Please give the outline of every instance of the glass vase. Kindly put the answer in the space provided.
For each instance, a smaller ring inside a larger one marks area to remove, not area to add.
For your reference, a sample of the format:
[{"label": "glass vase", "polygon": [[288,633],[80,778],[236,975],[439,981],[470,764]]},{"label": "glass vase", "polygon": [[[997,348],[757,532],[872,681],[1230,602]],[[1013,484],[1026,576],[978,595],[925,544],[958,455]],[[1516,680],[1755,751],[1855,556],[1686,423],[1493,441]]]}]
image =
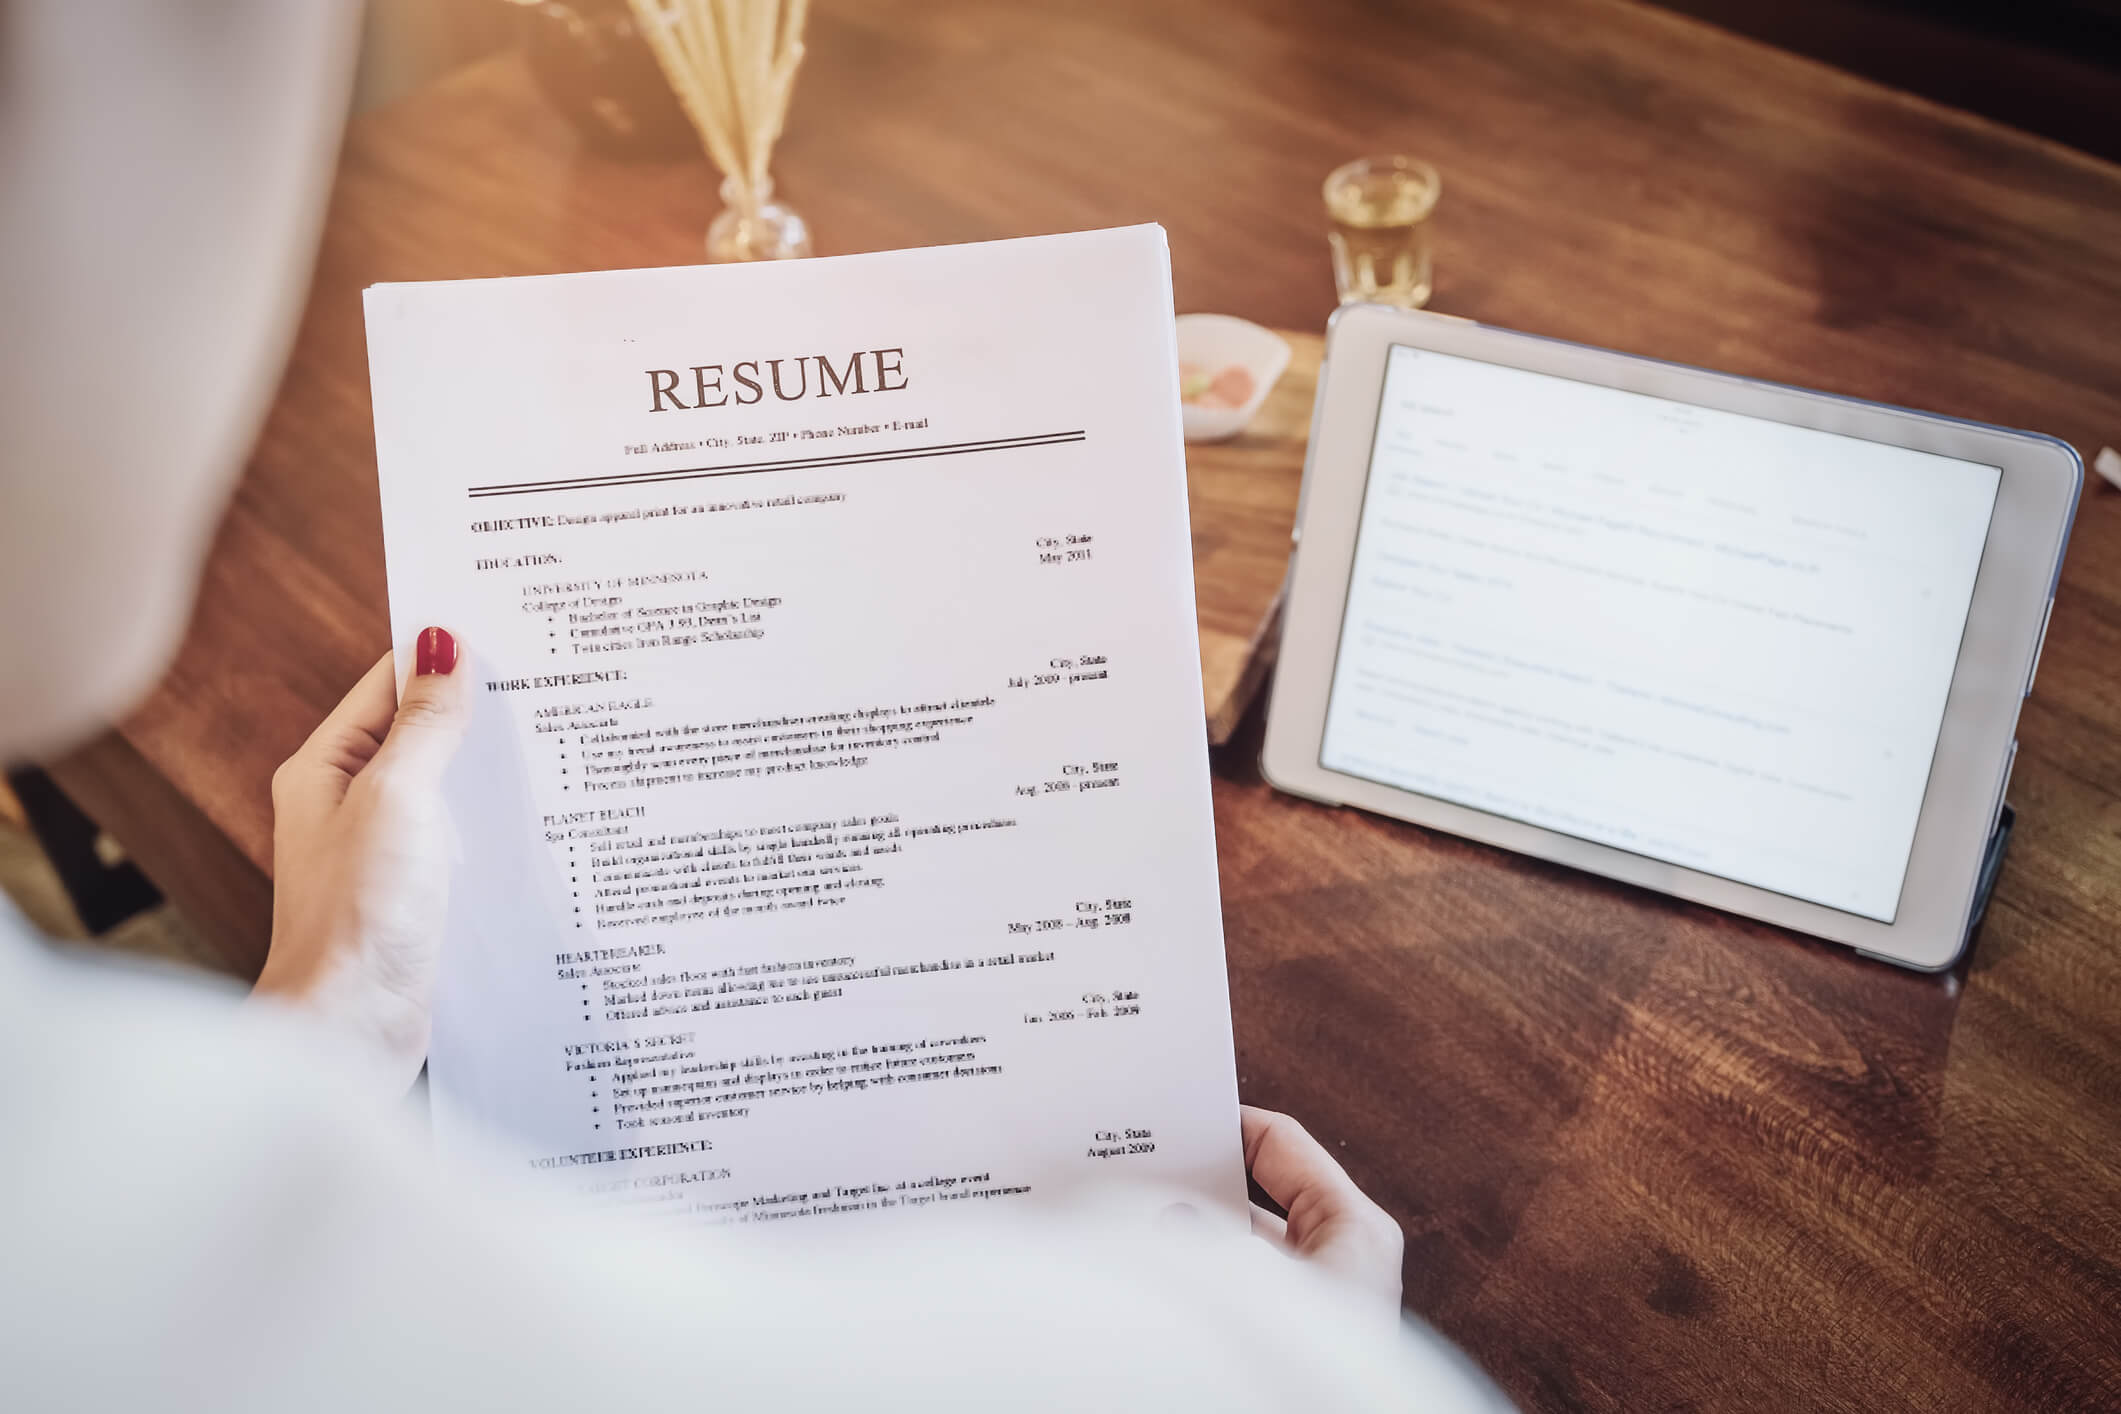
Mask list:
[{"label": "glass vase", "polygon": [[724,178],[719,191],[724,206],[708,227],[704,240],[708,261],[721,262],[800,258],[811,254],[811,241],[806,221],[790,207],[774,199],[771,177],[763,179],[754,193],[731,178]]}]

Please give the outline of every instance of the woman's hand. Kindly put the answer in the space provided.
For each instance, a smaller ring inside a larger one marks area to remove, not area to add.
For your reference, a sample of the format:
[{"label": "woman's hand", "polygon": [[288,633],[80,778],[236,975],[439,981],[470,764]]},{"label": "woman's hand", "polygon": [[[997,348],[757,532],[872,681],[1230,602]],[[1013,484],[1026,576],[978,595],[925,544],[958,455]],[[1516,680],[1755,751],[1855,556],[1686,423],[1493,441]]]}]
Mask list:
[{"label": "woman's hand", "polygon": [[1396,1320],[1400,1310],[1403,1237],[1397,1222],[1358,1188],[1334,1158],[1300,1124],[1286,1115],[1249,1106],[1239,1107],[1246,1167],[1253,1180],[1287,1212],[1286,1220],[1254,1205],[1253,1231],[1299,1257],[1308,1259],[1349,1285],[1361,1299],[1384,1303]]},{"label": "woman's hand", "polygon": [[430,627],[417,640],[415,672],[396,701],[393,657],[386,653],[273,777],[275,898],[271,949],[254,993],[312,1012],[384,1068],[389,1083],[408,1088],[426,1057],[434,977],[445,915],[455,836],[441,794],[442,777],[464,733],[472,695],[454,638],[444,630]]}]

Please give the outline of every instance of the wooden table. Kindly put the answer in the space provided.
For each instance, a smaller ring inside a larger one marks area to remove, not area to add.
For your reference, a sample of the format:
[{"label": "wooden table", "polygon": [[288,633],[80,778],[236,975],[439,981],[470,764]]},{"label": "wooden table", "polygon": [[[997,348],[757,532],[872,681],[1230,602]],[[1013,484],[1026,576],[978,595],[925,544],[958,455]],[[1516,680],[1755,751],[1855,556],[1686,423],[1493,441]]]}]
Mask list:
[{"label": "wooden table", "polygon": [[[1910,976],[1768,928],[1418,829],[1274,795],[1256,775],[1257,721],[1218,756],[1215,797],[1243,1092],[1302,1115],[1407,1228],[1407,1298],[1534,1409],[2088,1409],[2121,1405],[2121,494],[2090,492],[2082,509],[2016,771],[2017,841],[1972,965],[1946,977]],[[1521,328],[2061,434],[2088,452],[2121,438],[2121,170],[1654,10],[1608,0],[1045,5],[821,2],[778,174],[830,253],[1158,219],[1172,234],[1179,306],[1316,329],[1332,305],[1316,186],[1328,167],[1368,150],[1417,150],[1443,169],[1437,308]],[[353,127],[297,352],[208,571],[194,629],[165,687],[115,734],[57,771],[245,966],[263,937],[269,772],[387,641],[358,289],[366,283],[693,260],[715,187],[698,162],[628,166],[584,153],[508,58],[475,67]]]}]

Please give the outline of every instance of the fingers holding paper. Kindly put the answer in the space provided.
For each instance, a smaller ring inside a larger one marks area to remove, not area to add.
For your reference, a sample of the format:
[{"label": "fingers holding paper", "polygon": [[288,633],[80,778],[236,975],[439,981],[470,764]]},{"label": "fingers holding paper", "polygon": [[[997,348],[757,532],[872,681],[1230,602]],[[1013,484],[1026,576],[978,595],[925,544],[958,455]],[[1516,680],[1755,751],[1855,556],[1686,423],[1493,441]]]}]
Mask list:
[{"label": "fingers holding paper", "polygon": [[1296,1121],[1287,1115],[1250,1106],[1239,1107],[1246,1167],[1252,1178],[1288,1215],[1285,1219],[1254,1206],[1254,1233],[1331,1273],[1365,1296],[1387,1302],[1396,1316],[1400,1304],[1403,1237],[1395,1219],[1360,1190],[1334,1157]]},{"label": "fingers holding paper", "polygon": [[388,1088],[409,1084],[425,1057],[434,976],[446,910],[454,837],[441,783],[470,717],[471,692],[454,636],[432,627],[418,635],[414,670],[398,690],[392,654],[379,660],[274,776],[274,912],[271,946],[255,993],[301,1009],[328,1024],[375,1060]]}]

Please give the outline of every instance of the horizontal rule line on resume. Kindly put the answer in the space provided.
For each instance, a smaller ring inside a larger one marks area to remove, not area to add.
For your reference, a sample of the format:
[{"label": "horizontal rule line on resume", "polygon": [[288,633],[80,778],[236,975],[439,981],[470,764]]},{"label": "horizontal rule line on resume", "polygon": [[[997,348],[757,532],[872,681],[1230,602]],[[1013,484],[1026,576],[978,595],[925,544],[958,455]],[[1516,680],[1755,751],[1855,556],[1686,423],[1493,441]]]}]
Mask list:
[{"label": "horizontal rule line on resume", "polygon": [[792,470],[815,469],[1019,449],[1085,441],[1087,432],[1079,430],[968,442],[848,453],[832,456],[715,465],[699,467],[471,487],[466,494],[476,498],[624,486]]}]

